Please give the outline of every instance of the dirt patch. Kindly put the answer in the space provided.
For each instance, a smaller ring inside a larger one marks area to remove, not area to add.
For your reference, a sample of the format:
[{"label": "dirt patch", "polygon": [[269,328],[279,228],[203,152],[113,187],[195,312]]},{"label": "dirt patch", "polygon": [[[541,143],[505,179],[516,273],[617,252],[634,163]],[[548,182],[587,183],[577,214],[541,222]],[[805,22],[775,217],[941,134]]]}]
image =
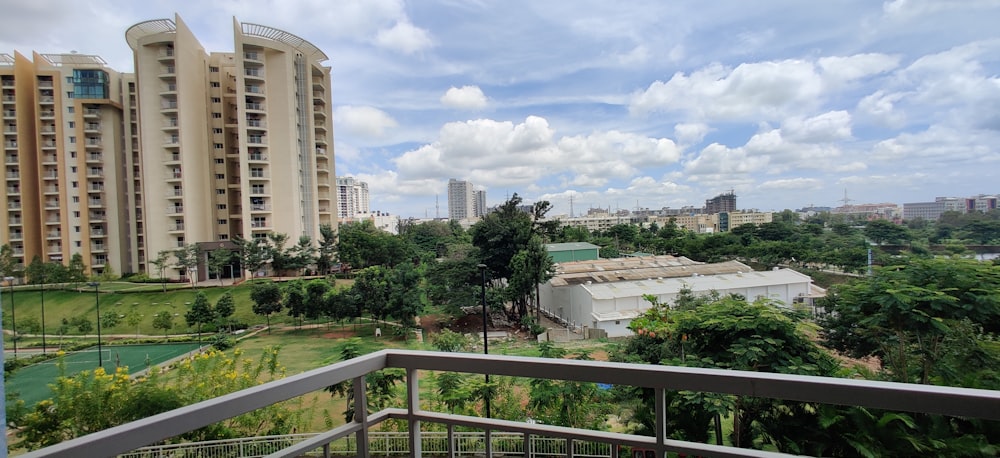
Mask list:
[{"label": "dirt patch", "polygon": [[329,332],[322,334],[321,338],[332,339],[341,339],[354,337],[357,335],[356,332],[348,330],[342,330],[340,331],[335,331]]}]

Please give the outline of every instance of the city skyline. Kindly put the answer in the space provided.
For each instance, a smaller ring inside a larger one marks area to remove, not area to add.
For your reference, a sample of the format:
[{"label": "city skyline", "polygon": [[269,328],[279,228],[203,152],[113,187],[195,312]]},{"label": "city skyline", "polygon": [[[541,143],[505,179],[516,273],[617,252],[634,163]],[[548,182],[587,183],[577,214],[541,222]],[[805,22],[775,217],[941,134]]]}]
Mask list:
[{"label": "city skyline", "polygon": [[0,51],[99,54],[117,71],[132,72],[132,57],[122,34],[133,23],[181,14],[207,50],[227,49],[233,35],[223,16],[288,30],[318,46],[330,58],[337,173],[370,183],[371,207],[406,217],[432,214],[451,177],[485,187],[490,207],[516,192],[528,202],[550,200],[553,214],[569,214],[569,196],[577,209],[700,206],[706,199],[732,189],[740,197],[740,207],[765,210],[839,205],[845,190],[854,202],[915,202],[993,192],[1000,141],[1000,41],[993,30],[1000,13],[998,1],[950,3],[919,1],[804,3],[685,2],[575,3],[571,6],[543,3],[348,1],[327,5],[290,1],[277,8],[267,2],[180,4],[103,0],[70,9],[35,3],[6,2],[0,24]]}]

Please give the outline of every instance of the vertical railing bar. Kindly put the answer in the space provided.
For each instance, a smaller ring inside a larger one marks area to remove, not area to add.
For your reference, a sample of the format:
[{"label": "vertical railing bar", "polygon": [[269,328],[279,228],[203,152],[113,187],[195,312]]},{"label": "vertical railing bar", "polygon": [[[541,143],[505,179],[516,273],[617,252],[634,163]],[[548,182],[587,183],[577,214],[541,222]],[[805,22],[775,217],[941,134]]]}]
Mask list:
[{"label": "vertical railing bar", "polygon": [[666,424],[666,410],[664,389],[660,387],[654,388],[655,408],[655,424],[656,444],[655,451],[658,457],[663,457],[665,452]]},{"label": "vertical railing bar", "polygon": [[484,440],[485,454],[486,458],[493,458],[492,451],[492,439],[491,430],[487,428],[488,429],[484,429]]},{"label": "vertical railing bar", "polygon": [[407,378],[407,412],[409,427],[409,436],[410,456],[417,458],[422,458],[422,450],[420,425],[420,421],[415,418],[415,415],[419,413],[420,409],[419,402],[419,383],[418,370],[414,368],[408,368],[406,376]]},{"label": "vertical railing bar", "polygon": [[573,458],[573,439],[571,438],[567,438],[565,439],[566,443],[566,457],[569,458]]},{"label": "vertical railing bar", "polygon": [[532,448],[532,443],[531,441],[532,437],[530,433],[526,432],[523,435],[523,443],[522,447],[524,452],[523,454],[525,458],[529,458],[531,456]]},{"label": "vertical railing bar", "polygon": [[353,379],[354,402],[355,412],[354,421],[360,423],[362,427],[356,432],[357,452],[358,457],[367,458],[370,456],[368,430],[369,427],[368,420],[366,386],[365,376],[360,376]]},{"label": "vertical railing bar", "polygon": [[454,430],[454,425],[448,423],[447,428],[447,454],[448,458],[454,458],[456,455],[456,444]]}]

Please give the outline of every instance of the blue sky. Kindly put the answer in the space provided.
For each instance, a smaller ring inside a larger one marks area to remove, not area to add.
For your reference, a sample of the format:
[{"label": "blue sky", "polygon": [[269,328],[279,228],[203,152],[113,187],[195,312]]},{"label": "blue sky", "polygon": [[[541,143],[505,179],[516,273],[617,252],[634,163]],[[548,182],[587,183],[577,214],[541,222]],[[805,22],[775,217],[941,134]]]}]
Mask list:
[{"label": "blue sky", "polygon": [[845,192],[857,202],[916,202],[946,196],[999,193],[1000,131],[1000,0],[790,1],[564,1],[232,0],[199,2],[98,0],[85,2],[0,0],[0,52],[76,52],[101,55],[117,70],[131,71],[132,63],[123,32],[134,23],[180,14],[209,51],[232,52],[231,18],[287,30],[315,44],[331,58],[337,175],[352,175],[370,184],[372,208],[403,216],[434,217],[436,195],[442,216],[447,216],[447,179],[466,179],[486,189],[490,206],[517,192],[528,202],[550,200],[556,213],[570,213],[569,198],[573,196],[576,215],[591,207],[615,208],[700,206],[715,194],[735,189],[739,207],[765,210],[838,205]]}]

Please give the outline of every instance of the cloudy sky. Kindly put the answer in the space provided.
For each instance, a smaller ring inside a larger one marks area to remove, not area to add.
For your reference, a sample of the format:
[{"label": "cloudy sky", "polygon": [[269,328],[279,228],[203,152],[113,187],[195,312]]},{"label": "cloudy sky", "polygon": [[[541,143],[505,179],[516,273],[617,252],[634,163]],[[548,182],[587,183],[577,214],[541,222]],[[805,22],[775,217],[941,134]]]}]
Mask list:
[{"label": "cloudy sky", "polygon": [[617,208],[699,206],[716,194],[735,189],[739,207],[765,210],[839,205],[845,194],[857,202],[911,202],[1000,191],[1000,0],[698,1],[369,0],[223,0],[202,2],[98,0],[0,0],[0,51],[101,54],[116,70],[131,71],[132,62],[123,34],[129,26],[145,20],[181,16],[209,51],[232,51],[232,19],[284,29],[315,44],[331,57],[337,175],[352,175],[370,184],[372,209],[416,217],[447,215],[447,179],[466,179],[486,189],[490,206],[517,192],[528,202],[550,200],[558,213],[581,213],[590,207]]}]

